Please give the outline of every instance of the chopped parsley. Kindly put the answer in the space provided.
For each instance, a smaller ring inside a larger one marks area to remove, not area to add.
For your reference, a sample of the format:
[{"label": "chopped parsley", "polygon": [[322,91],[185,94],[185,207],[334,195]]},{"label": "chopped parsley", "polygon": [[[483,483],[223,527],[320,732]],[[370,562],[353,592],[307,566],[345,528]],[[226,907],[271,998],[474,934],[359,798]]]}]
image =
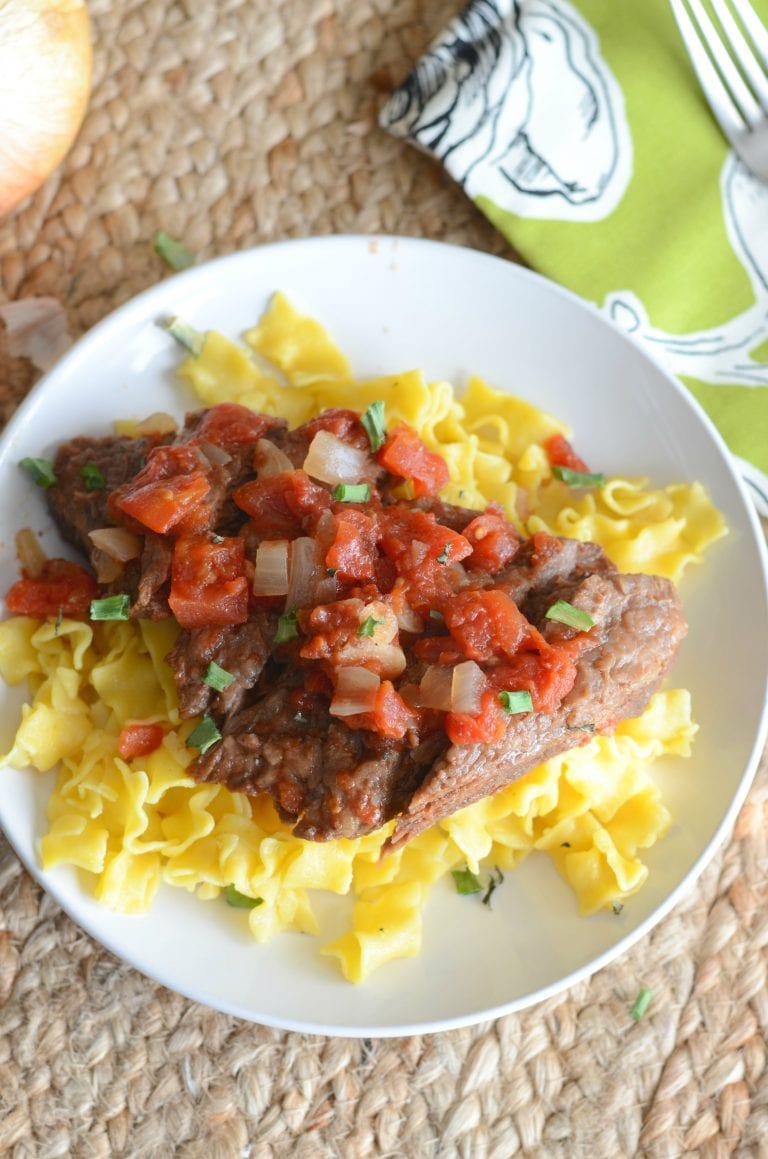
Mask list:
[{"label": "chopped parsley", "polygon": [[484,882],[479,875],[470,870],[467,865],[462,869],[453,869],[451,873],[458,893],[465,896],[482,893],[482,903],[490,908],[492,895],[504,879],[502,871],[497,867],[492,870]]},{"label": "chopped parsley", "polygon": [[175,340],[194,357],[198,357],[202,352],[205,342],[205,334],[195,329],[177,316],[161,324]]},{"label": "chopped parsley", "polygon": [[457,892],[461,895],[468,895],[481,892],[484,888],[478,876],[465,866],[465,869],[454,869],[451,871],[456,887]]},{"label": "chopped parsley", "polygon": [[491,906],[491,899],[494,892],[503,882],[504,878],[502,871],[496,865],[490,875],[487,887],[482,899],[482,903],[490,908]]},{"label": "chopped parsley", "polygon": [[333,500],[337,502],[345,502],[356,503],[367,502],[370,498],[371,489],[369,483],[357,484],[342,484],[335,485],[332,495]]},{"label": "chopped parsley", "polygon": [[442,612],[438,610],[434,609],[430,609],[429,614],[429,618],[435,621],[444,622],[444,616]]},{"label": "chopped parsley", "polygon": [[90,604],[90,620],[95,621],[125,621],[129,619],[130,599],[129,594],[118,594],[100,599],[92,600]]},{"label": "chopped parsley", "polygon": [[171,269],[178,271],[186,269],[194,264],[195,258],[191,250],[182,243],[170,236],[167,232],[161,230],[156,233],[153,247],[155,251],[166,263]]},{"label": "chopped parsley", "polygon": [[376,400],[369,406],[361,417],[361,421],[368,435],[371,447],[374,452],[379,450],[383,445],[386,439],[386,429],[384,415],[384,409],[385,405],[383,400]]},{"label": "chopped parsley", "polygon": [[96,464],[88,463],[83,466],[80,473],[84,483],[86,491],[91,491],[104,490],[106,487],[106,480],[102,472]]},{"label": "chopped parsley", "polygon": [[37,458],[25,457],[20,461],[19,465],[28,472],[35,483],[39,486],[45,489],[55,484],[57,480],[52,462],[43,458]]},{"label": "chopped parsley", "polygon": [[210,661],[202,677],[202,682],[216,691],[223,691],[233,683],[235,679],[234,675],[222,668],[214,661]]},{"label": "chopped parsley", "polygon": [[446,543],[443,550],[436,558],[437,562],[444,565],[448,563],[450,555],[451,547],[451,543]]},{"label": "chopped parsley", "polygon": [[511,715],[520,713],[533,711],[533,704],[530,692],[526,690],[510,691],[504,691],[498,692],[498,698],[504,711]]},{"label": "chopped parsley", "polygon": [[213,718],[205,715],[200,723],[196,726],[186,739],[187,745],[198,749],[201,755],[205,754],[209,749],[221,739],[221,734]]},{"label": "chopped parsley", "polygon": [[241,893],[233,884],[229,884],[225,887],[224,894],[227,904],[235,908],[250,909],[256,908],[264,904],[264,899],[261,897],[252,897]]},{"label": "chopped parsley", "polygon": [[384,623],[384,620],[380,620],[373,617],[369,616],[360,624],[357,630],[357,637],[374,637],[376,627],[379,625]]},{"label": "chopped parsley", "polygon": [[552,472],[555,477],[565,483],[572,488],[585,488],[602,487],[605,483],[605,475],[602,473],[589,473],[579,472],[565,466],[556,465],[552,467]]},{"label": "chopped parsley", "polygon": [[274,643],[283,643],[298,638],[297,611],[294,609],[281,614],[278,619],[277,630],[274,639]]},{"label": "chopped parsley", "polygon": [[595,622],[592,616],[587,612],[577,608],[563,600],[558,600],[546,611],[546,618],[556,621],[580,631],[587,631],[593,627]]},{"label": "chopped parsley", "polygon": [[650,1005],[652,998],[652,991],[645,987],[641,987],[633,1004],[630,1010],[630,1015],[635,1021],[639,1021],[646,1013]]}]

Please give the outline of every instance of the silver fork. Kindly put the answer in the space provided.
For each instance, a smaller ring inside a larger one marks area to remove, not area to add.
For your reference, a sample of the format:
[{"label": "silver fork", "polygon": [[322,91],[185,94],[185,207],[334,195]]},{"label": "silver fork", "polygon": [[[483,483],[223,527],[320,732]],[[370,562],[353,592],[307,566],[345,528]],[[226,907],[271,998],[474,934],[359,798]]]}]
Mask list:
[{"label": "silver fork", "polygon": [[761,180],[768,182],[768,32],[747,0],[710,0],[717,23],[712,19],[700,0],[670,0],[680,33],[706,99],[727,140],[746,166]]}]

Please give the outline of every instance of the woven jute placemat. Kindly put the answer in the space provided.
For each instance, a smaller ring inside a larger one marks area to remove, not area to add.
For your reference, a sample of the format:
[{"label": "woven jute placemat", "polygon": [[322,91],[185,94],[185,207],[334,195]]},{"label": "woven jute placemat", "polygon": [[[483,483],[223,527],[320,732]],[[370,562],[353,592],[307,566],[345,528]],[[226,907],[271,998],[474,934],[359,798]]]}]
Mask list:
[{"label": "woven jute placemat", "polygon": [[[155,985],[110,955],[77,928],[33,882],[4,841],[0,849],[0,1154],[21,1157],[192,1157],[343,1156],[579,1157],[768,1155],[768,1069],[766,1065],[768,902],[768,769],[764,764],[729,841],[682,904],[633,952],[562,995],[525,1012],[465,1030],[397,1040],[327,1039],[271,1030],[210,1011]],[[158,228],[182,239],[203,259],[275,239],[334,232],[397,233],[443,239],[513,258],[506,244],[436,166],[378,131],[375,116],[383,98],[459,5],[442,0],[92,0],[96,80],[87,120],[67,161],[35,198],[0,224],[0,299],[52,294],[66,305],[73,334],[81,333],[122,302],[167,274],[151,246]],[[0,380],[1,417],[7,418],[32,381],[27,364],[5,359]],[[652,1009],[637,1023],[628,1011],[641,985],[653,990]]]}]

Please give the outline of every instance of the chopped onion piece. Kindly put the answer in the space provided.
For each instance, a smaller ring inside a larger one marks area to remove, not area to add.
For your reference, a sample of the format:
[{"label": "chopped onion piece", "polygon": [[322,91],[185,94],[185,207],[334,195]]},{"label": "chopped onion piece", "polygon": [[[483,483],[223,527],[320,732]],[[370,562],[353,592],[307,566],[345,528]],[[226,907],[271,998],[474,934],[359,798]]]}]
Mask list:
[{"label": "chopped onion piece", "polygon": [[93,552],[91,557],[97,580],[101,584],[110,584],[116,580],[123,572],[123,564],[100,550],[96,548]]},{"label": "chopped onion piece", "polygon": [[453,670],[450,666],[438,665],[431,665],[426,670],[421,680],[418,692],[418,706],[445,711],[451,711],[451,695]]},{"label": "chopped onion piece", "polygon": [[253,593],[258,596],[276,596],[285,595],[288,590],[288,550],[289,544],[287,540],[263,541],[257,548],[253,586]]},{"label": "chopped onion piece", "polygon": [[365,478],[370,471],[371,461],[367,452],[359,450],[343,441],[328,431],[321,430],[316,433],[309,447],[303,466],[306,473],[317,480],[331,484],[355,483]]},{"label": "chopped onion piece", "polygon": [[320,545],[311,537],[300,537],[292,541],[290,549],[289,581],[286,604],[293,608],[313,607],[317,602],[318,587],[322,580],[327,579],[323,562],[323,554]]},{"label": "chopped onion piece", "polygon": [[368,669],[362,667],[351,666],[339,668],[336,673],[336,688],[328,711],[333,715],[341,717],[372,711],[375,706],[376,697],[380,687],[380,678]]},{"label": "chopped onion piece", "polygon": [[112,559],[122,563],[140,557],[142,550],[142,544],[140,538],[125,528],[99,528],[88,533],[90,540],[97,549]]},{"label": "chopped onion piece", "polygon": [[138,435],[153,434],[175,434],[177,430],[177,422],[171,415],[165,412],[155,412],[136,424],[136,431]]},{"label": "chopped onion piece", "polygon": [[253,464],[259,479],[265,479],[294,469],[293,464],[288,456],[270,440],[262,438],[257,441],[254,450]]},{"label": "chopped onion piece", "polygon": [[38,538],[29,528],[24,528],[15,535],[15,544],[18,561],[25,576],[35,579],[42,575],[46,561],[46,557]]},{"label": "chopped onion piece", "polygon": [[72,344],[73,339],[69,333],[67,315],[60,301],[51,297],[33,297],[3,304],[0,308],[0,317],[6,328],[8,350],[11,357],[23,357],[29,359],[38,370],[48,371]]},{"label": "chopped onion piece", "polygon": [[476,714],[480,711],[482,694],[486,683],[484,673],[477,663],[471,660],[458,664],[453,670],[451,693],[451,708],[452,712],[466,713],[472,715]]},{"label": "chopped onion piece", "polygon": [[231,455],[223,448],[204,439],[200,444],[200,449],[207,460],[212,466],[224,465],[231,462]]},{"label": "chopped onion piece", "polygon": [[405,599],[403,599],[396,613],[399,630],[411,633],[422,633],[424,626],[424,621],[411,607]]}]

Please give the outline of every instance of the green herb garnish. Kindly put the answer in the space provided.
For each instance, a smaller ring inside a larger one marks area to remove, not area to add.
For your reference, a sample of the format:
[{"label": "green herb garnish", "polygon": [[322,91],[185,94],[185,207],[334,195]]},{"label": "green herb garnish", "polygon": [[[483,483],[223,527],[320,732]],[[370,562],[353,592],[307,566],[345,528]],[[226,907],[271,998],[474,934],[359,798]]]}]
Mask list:
[{"label": "green herb garnish", "polygon": [[205,334],[195,329],[178,317],[174,317],[169,321],[161,324],[176,341],[196,358],[201,354],[205,343]]},{"label": "green herb garnish", "polygon": [[106,480],[102,472],[96,464],[90,463],[83,466],[80,473],[83,479],[86,491],[91,491],[104,490],[106,487]]},{"label": "green herb garnish", "polygon": [[511,715],[526,712],[531,712],[533,709],[533,704],[530,692],[526,690],[510,691],[505,691],[498,692],[498,698],[504,711]]},{"label": "green herb garnish", "polygon": [[217,691],[223,691],[233,683],[236,677],[221,667],[213,661],[210,661],[202,677],[202,682]]},{"label": "green herb garnish", "polygon": [[277,629],[274,639],[274,643],[283,643],[298,638],[297,613],[295,609],[286,612],[279,616],[278,620]]},{"label": "green herb garnish", "polygon": [[624,907],[623,903],[619,901],[614,901],[612,904],[612,910],[613,914],[618,916],[623,911]]},{"label": "green herb garnish", "polygon": [[630,1010],[630,1015],[635,1021],[639,1021],[646,1013],[650,1005],[652,998],[652,992],[649,988],[642,987],[639,991],[634,1003]]},{"label": "green herb garnish", "polygon": [[230,884],[225,887],[224,894],[227,904],[235,908],[250,909],[256,908],[265,903],[263,897],[251,897],[242,893],[233,885]]},{"label": "green herb garnish", "polygon": [[174,270],[178,271],[188,268],[194,264],[195,258],[191,250],[187,246],[171,237],[166,231],[161,230],[156,233],[153,247],[156,253]]},{"label": "green herb garnish", "polygon": [[595,622],[592,616],[588,613],[575,607],[566,601],[558,600],[546,611],[546,618],[556,621],[580,631],[587,631],[593,627]]},{"label": "green herb garnish", "polygon": [[120,594],[90,601],[90,620],[95,621],[124,621],[129,619],[130,599],[129,594]]},{"label": "green herb garnish", "polygon": [[594,723],[585,723],[578,725],[566,725],[566,728],[570,731],[581,731],[593,734],[596,731],[596,727]]},{"label": "green herb garnish", "polygon": [[187,745],[198,749],[201,755],[205,754],[215,743],[222,739],[221,734],[213,718],[205,715],[200,723],[196,726],[186,739]]},{"label": "green herb garnish", "polygon": [[565,483],[570,487],[575,488],[587,488],[600,487],[605,484],[605,475],[602,473],[589,473],[579,472],[567,467],[556,465],[552,467],[552,472],[554,476]]},{"label": "green herb garnish", "polygon": [[374,617],[369,616],[360,624],[357,630],[357,637],[374,637],[376,627],[379,625],[384,623],[384,620],[375,619]]},{"label": "green herb garnish", "polygon": [[335,485],[332,495],[333,500],[339,502],[367,502],[370,498],[370,486],[368,483],[358,484],[342,484]]},{"label": "green herb garnish", "polygon": [[448,563],[451,549],[451,544],[447,543],[444,547],[443,551],[436,557],[437,562],[444,565]]},{"label": "green herb garnish", "polygon": [[35,483],[39,486],[45,489],[53,485],[58,481],[54,471],[53,463],[47,459],[26,457],[20,461],[19,465],[29,473]]},{"label": "green herb garnish", "polygon": [[451,871],[456,887],[457,892],[462,895],[468,895],[480,892],[484,888],[478,876],[471,871],[467,866],[463,869],[455,869]]},{"label": "green herb garnish", "polygon": [[435,621],[444,622],[444,617],[443,613],[438,610],[434,609],[430,609],[429,614],[429,618]]},{"label": "green herb garnish", "polygon": [[384,409],[385,405],[383,400],[376,400],[369,406],[361,417],[361,421],[368,435],[371,447],[374,452],[380,449],[386,439],[386,430],[384,416]]},{"label": "green herb garnish", "polygon": [[497,867],[494,868],[490,875],[486,891],[482,899],[482,903],[490,908],[491,904],[491,898],[496,888],[502,884],[504,879],[503,872]]}]

